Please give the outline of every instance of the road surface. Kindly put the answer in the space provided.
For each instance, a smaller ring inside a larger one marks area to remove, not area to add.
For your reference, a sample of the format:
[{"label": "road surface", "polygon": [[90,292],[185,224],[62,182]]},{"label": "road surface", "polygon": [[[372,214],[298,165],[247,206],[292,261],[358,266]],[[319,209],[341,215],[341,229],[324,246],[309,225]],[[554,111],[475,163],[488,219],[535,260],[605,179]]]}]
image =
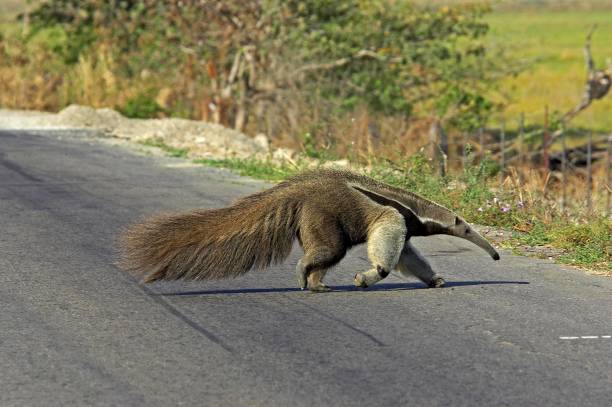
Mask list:
[{"label": "road surface", "polygon": [[142,285],[116,267],[115,240],[122,227],[148,214],[199,207],[220,207],[245,194],[261,190],[266,185],[219,170],[188,166],[185,160],[142,156],[121,148],[102,144],[75,133],[52,132],[37,135],[6,130],[0,136],[0,406],[68,406],[72,405],[167,406],[175,405],[246,406],[610,406],[612,399],[612,279],[592,276],[546,262],[503,253],[499,263],[470,243],[451,237],[432,237],[415,241],[448,283],[445,289],[425,289],[421,283],[393,276],[364,292],[351,288],[353,274],[368,267],[364,248],[354,248],[326,280],[336,291],[319,295],[297,290],[293,271],[300,253],[297,247],[285,264],[228,281]]}]

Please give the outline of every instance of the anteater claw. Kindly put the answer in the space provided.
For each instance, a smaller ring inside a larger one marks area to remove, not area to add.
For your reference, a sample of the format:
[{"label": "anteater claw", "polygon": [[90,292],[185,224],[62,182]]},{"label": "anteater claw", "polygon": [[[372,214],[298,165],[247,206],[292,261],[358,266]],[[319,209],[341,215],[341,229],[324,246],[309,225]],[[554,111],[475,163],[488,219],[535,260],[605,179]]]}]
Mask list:
[{"label": "anteater claw", "polygon": [[299,286],[301,290],[305,290],[307,287],[307,276],[305,271],[300,260],[297,265],[295,271],[298,282],[298,286]]},{"label": "anteater claw", "polygon": [[432,288],[439,288],[444,287],[445,283],[445,280],[441,277],[436,277],[429,283],[429,287]]},{"label": "anteater claw", "polygon": [[368,286],[367,282],[366,281],[366,277],[361,273],[357,273],[354,277],[354,284],[356,287],[363,288],[367,288]]},{"label": "anteater claw", "polygon": [[313,292],[321,293],[322,292],[328,292],[332,291],[332,289],[324,284],[320,284],[310,288],[310,291]]}]

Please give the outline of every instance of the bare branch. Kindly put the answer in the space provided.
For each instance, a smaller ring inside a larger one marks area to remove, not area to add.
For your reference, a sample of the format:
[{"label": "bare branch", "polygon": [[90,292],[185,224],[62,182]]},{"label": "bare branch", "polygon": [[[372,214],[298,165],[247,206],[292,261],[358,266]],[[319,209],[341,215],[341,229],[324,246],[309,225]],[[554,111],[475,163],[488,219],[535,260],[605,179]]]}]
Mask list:
[{"label": "bare branch", "polygon": [[189,47],[183,46],[185,45],[180,45],[180,50],[185,53],[187,54],[194,55],[194,56],[197,55],[196,51]]},{"label": "bare branch", "polygon": [[586,37],[584,49],[585,62],[588,74],[589,73],[590,74],[595,70],[594,65],[594,64],[591,53],[591,39],[592,35],[597,27],[596,23],[591,28]]},{"label": "bare branch", "polygon": [[351,61],[351,58],[342,58],[331,62],[316,64],[312,64],[301,67],[294,71],[293,75],[291,76],[295,76],[303,72],[319,70],[327,70],[343,66],[347,64]]},{"label": "bare branch", "polygon": [[341,58],[334,61],[323,63],[305,65],[305,66],[299,68],[293,72],[291,76],[295,76],[301,73],[311,71],[335,69],[347,65],[355,60],[368,58],[377,60],[383,62],[401,62],[401,58],[387,58],[378,54],[374,51],[364,49],[359,51],[352,56]]},{"label": "bare branch", "polygon": [[594,100],[603,98],[609,91],[612,81],[609,73],[600,70],[596,70],[591,53],[591,38],[597,26],[593,25],[587,35],[585,40],[584,51],[585,61],[587,72],[587,81],[581,102],[575,107],[569,111],[562,117],[562,121],[566,123],[573,119],[578,114],[589,106]]},{"label": "bare branch", "polygon": [[248,85],[251,89],[257,81],[257,72],[255,64],[255,59],[252,53],[256,52],[256,48],[254,45],[251,45],[243,47],[244,51],[244,56],[246,61],[248,65],[248,74],[249,76],[248,81]]},{"label": "bare branch", "polygon": [[228,84],[229,85],[233,84],[235,81],[241,64],[242,52],[237,52],[234,58],[234,60],[227,80]]}]

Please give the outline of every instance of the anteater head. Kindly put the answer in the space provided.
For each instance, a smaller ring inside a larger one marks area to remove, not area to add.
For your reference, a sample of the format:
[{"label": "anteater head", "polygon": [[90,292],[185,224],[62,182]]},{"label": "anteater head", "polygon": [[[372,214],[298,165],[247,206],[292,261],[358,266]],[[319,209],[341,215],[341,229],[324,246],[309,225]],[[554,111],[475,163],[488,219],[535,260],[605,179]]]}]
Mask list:
[{"label": "anteater head", "polygon": [[426,236],[438,234],[447,234],[465,239],[484,249],[495,260],[499,260],[499,254],[487,240],[477,232],[465,221],[446,208],[433,202],[427,200],[415,194],[406,195],[402,196],[400,192],[394,192],[394,197],[387,196],[388,191],[378,192],[359,185],[350,185],[355,189],[374,201],[382,205],[392,206],[398,210],[404,217],[409,233],[406,237],[415,236]]},{"label": "anteater head", "polygon": [[444,234],[459,237],[470,241],[484,250],[495,260],[499,260],[500,256],[493,246],[468,223],[464,220],[457,216],[456,215],[454,221],[452,224],[444,226]]}]

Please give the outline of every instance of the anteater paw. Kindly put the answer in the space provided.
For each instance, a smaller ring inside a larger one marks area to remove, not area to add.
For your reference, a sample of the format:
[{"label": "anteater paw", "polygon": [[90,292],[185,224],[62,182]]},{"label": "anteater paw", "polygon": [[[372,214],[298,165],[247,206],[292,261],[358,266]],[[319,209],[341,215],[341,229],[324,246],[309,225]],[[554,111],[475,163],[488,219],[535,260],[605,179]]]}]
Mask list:
[{"label": "anteater paw", "polygon": [[439,288],[444,287],[445,283],[445,280],[441,277],[436,277],[429,283],[429,287],[432,288]]},{"label": "anteater paw", "polygon": [[308,287],[311,292],[315,292],[319,293],[324,292],[328,292],[332,291],[332,289],[324,284],[321,283],[317,285],[312,287]]},{"label": "anteater paw", "polygon": [[368,287],[367,280],[366,276],[362,273],[357,273],[354,277],[354,285],[357,287],[362,288],[366,288]]}]

